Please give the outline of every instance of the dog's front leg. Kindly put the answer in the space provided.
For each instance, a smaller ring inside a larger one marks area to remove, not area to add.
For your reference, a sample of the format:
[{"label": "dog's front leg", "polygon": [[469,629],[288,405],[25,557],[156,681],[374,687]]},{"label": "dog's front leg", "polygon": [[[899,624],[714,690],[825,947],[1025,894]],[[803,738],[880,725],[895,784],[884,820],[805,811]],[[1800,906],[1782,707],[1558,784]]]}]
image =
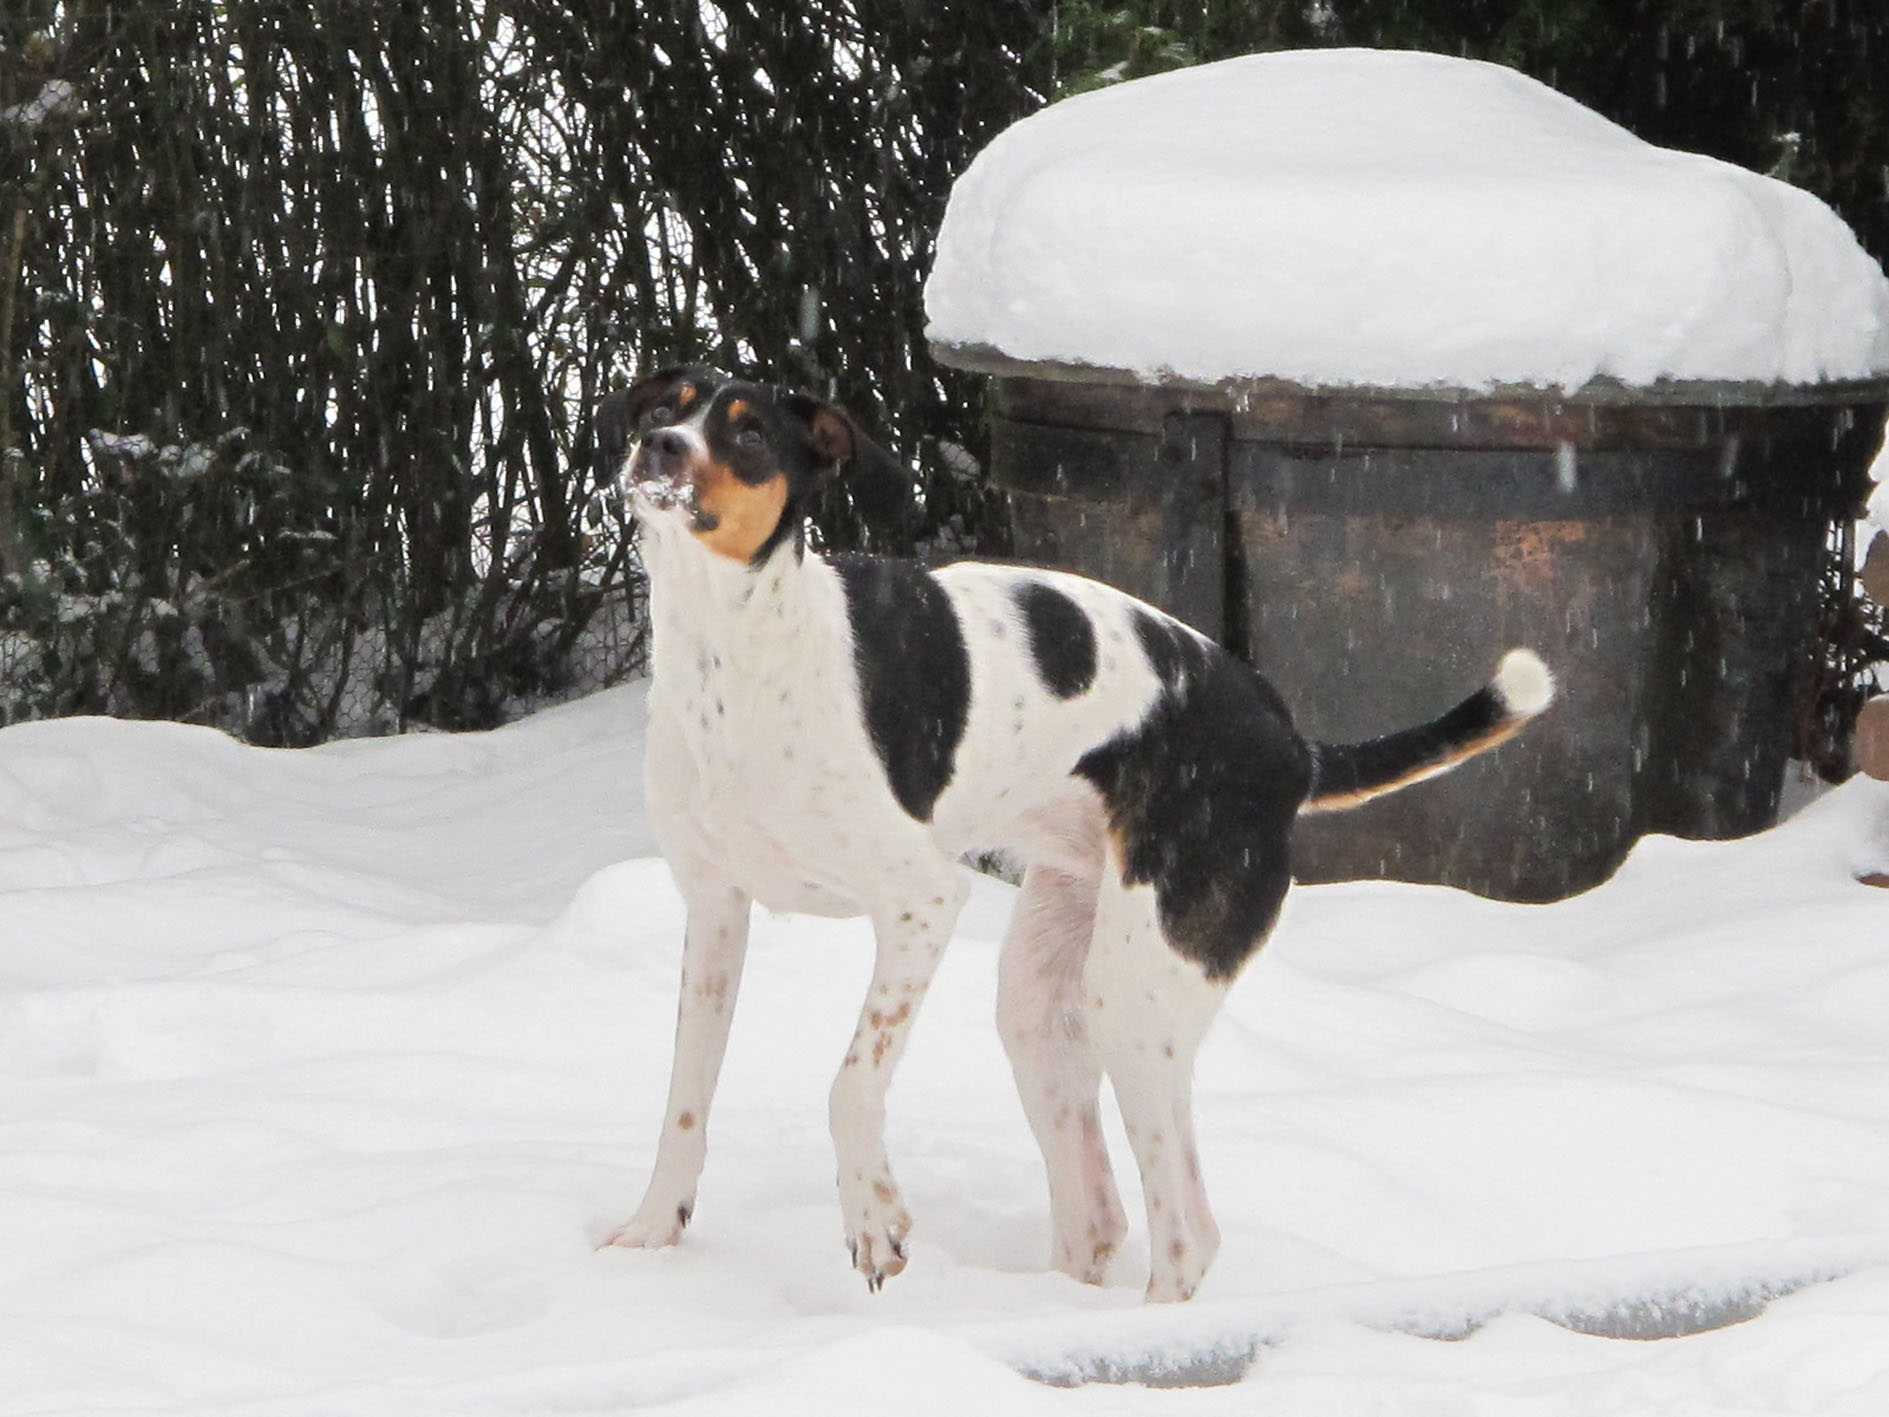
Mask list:
[{"label": "dog's front leg", "polygon": [[830,1094],[830,1117],[838,1164],[838,1184],[847,1240],[855,1267],[876,1292],[886,1278],[902,1271],[906,1263],[905,1241],[911,1222],[895,1183],[884,1147],[886,1094],[916,1014],[949,939],[969,888],[956,868],[901,904],[874,914],[876,949],[874,974],[848,1053]]},{"label": "dog's front leg", "polygon": [[705,1158],[708,1115],[725,1051],[747,945],[750,911],[749,897],[730,886],[686,888],[688,910],[672,1072],[655,1165],[644,1198],[635,1215],[609,1237],[608,1244],[626,1247],[657,1247],[676,1243],[693,1212],[697,1186]]}]

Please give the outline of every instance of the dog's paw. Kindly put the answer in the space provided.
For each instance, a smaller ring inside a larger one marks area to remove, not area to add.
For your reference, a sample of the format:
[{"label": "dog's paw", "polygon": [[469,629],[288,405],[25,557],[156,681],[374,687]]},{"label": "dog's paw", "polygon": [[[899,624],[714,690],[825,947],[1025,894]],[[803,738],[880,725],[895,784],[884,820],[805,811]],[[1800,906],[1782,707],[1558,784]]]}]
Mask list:
[{"label": "dog's paw", "polygon": [[1073,1245],[1057,1244],[1052,1253],[1052,1268],[1085,1284],[1099,1286],[1105,1284],[1122,1232],[1117,1230],[1112,1238],[1092,1233],[1085,1242]]},{"label": "dog's paw", "polygon": [[1128,1226],[1112,1181],[1108,1178],[1105,1166],[1101,1182],[1090,1189],[1091,1209],[1078,1213],[1056,1215],[1051,1256],[1052,1268],[1088,1285],[1103,1285]]},{"label": "dog's paw", "polygon": [[600,1248],[659,1248],[677,1244],[692,1215],[692,1203],[684,1202],[674,1205],[646,1206],[627,1222],[609,1234]]},{"label": "dog's paw", "polygon": [[885,1208],[882,1214],[867,1219],[848,1233],[848,1244],[853,1266],[866,1280],[869,1290],[876,1293],[887,1279],[902,1272],[908,1260],[905,1241],[911,1226],[910,1216],[895,1204]]},{"label": "dog's paw", "polygon": [[1150,1303],[1183,1302],[1192,1298],[1210,1266],[1217,1247],[1217,1238],[1210,1244],[1189,1241],[1179,1236],[1169,1239],[1166,1254],[1154,1256],[1144,1298]]}]

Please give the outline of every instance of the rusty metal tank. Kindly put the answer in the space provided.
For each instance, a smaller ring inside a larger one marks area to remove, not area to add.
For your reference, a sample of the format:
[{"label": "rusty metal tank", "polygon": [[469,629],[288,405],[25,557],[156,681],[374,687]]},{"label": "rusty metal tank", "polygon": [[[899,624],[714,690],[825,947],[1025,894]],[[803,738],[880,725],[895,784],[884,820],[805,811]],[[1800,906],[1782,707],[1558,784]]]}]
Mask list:
[{"label": "rusty metal tank", "polygon": [[1311,389],[1271,380],[1149,382],[1120,371],[1012,359],[984,347],[943,346],[940,360],[994,377],[991,477],[1009,496],[1016,556],[1097,576],[1170,611],[1250,660],[1281,689],[1306,735],[1334,741],[1369,737],[1433,715],[1481,681],[1509,646],[1535,647],[1558,675],[1559,702],[1518,740],[1443,777],[1350,812],[1302,820],[1294,845],[1296,875],[1314,881],[1374,877],[1446,883],[1506,900],[1559,899],[1602,881],[1646,832],[1715,839],[1758,830],[1774,822],[1811,659],[1825,538],[1832,520],[1857,514],[1889,404],[1889,380],[1789,388],[1734,384],[1403,392]]}]

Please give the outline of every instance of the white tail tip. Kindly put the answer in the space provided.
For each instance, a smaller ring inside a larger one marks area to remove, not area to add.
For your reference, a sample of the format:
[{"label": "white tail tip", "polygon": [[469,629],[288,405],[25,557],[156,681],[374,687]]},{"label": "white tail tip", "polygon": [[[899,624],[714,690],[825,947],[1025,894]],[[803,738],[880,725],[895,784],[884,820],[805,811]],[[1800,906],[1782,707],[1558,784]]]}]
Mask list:
[{"label": "white tail tip", "polygon": [[1501,661],[1492,685],[1510,711],[1518,716],[1532,716],[1544,711],[1553,700],[1555,689],[1553,676],[1541,658],[1530,649],[1518,648],[1509,652]]}]

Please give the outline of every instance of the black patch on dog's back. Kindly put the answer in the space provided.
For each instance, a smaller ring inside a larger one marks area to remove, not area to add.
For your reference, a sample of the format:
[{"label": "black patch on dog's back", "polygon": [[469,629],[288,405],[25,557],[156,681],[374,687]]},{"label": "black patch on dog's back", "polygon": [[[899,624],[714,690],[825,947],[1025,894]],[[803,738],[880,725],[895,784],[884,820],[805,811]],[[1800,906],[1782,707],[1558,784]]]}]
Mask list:
[{"label": "black patch on dog's back", "polygon": [[1154,886],[1161,925],[1173,947],[1215,979],[1232,978],[1270,928],[1290,882],[1289,842],[1292,823],[1309,786],[1309,755],[1276,691],[1256,672],[1172,622],[1137,610],[1133,626],[1149,663],[1165,688],[1142,723],[1083,756],[1075,770],[1101,792],[1121,852],[1125,883]]},{"label": "black patch on dog's back", "polygon": [[944,590],[930,574],[913,562],[845,554],[830,559],[845,588],[854,640],[854,654],[867,730],[899,805],[916,820],[929,821],[937,799],[953,777],[956,753],[966,727],[970,694],[969,659],[958,618]]},{"label": "black patch on dog's back", "polygon": [[1039,676],[1050,693],[1061,699],[1071,699],[1085,692],[1092,685],[1098,664],[1095,631],[1086,613],[1068,596],[1049,585],[1031,580],[1019,585],[1013,593],[1027,628],[1030,653]]}]

